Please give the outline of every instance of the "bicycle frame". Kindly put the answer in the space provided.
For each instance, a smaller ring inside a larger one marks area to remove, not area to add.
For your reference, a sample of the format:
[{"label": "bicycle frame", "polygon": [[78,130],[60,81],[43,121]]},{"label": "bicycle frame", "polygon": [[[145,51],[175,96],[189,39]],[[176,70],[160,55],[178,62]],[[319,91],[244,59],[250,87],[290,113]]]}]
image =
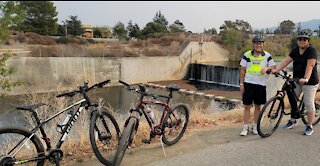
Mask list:
[{"label": "bicycle frame", "polygon": [[[63,143],[70,131],[73,125],[77,120],[80,114],[84,108],[88,109],[88,103],[86,99],[83,99],[67,107],[61,111],[43,121],[40,120],[37,115],[35,117],[37,125],[36,127],[31,130],[31,135],[29,138],[21,140],[8,154],[12,153],[24,140],[24,142],[15,152],[12,156],[15,156],[21,149],[25,144],[28,141],[33,137],[38,130],[40,130],[42,136],[47,148],[47,151],[50,151],[52,147],[51,146],[50,140],[47,136],[45,132],[44,133],[43,125],[47,123],[61,114],[77,106],[79,106],[76,112],[75,112],[67,123],[65,128],[62,131],[61,136],[58,143],[56,145],[56,149],[60,149]],[[40,160],[44,160],[48,158],[48,156],[43,156],[45,157],[36,157],[34,158],[21,161],[14,162],[14,164],[21,164]]]},{"label": "bicycle frame", "polygon": [[141,109],[142,110],[144,115],[146,118],[152,133],[157,133],[155,134],[161,135],[161,133],[159,132],[155,132],[155,127],[151,120],[151,118],[147,112],[145,110],[145,106],[148,105],[159,105],[163,107],[164,107],[159,124],[156,126],[162,126],[163,120],[166,114],[171,110],[169,106],[169,100],[166,101],[168,102],[162,102],[158,100],[152,99],[150,100],[143,100],[138,104],[137,108]]},{"label": "bicycle frame", "polygon": [[[288,96],[291,109],[295,109],[299,115],[302,115],[303,113],[303,109],[301,108],[303,104],[303,100],[304,96],[300,99],[299,98],[292,87],[291,83],[289,82],[293,80],[289,80],[290,78],[286,74],[284,75],[280,75],[284,80],[285,78],[285,83],[283,85],[281,90],[278,90],[276,96],[280,96],[282,100],[282,102],[287,94]],[[289,113],[283,112],[285,116],[286,115],[290,115],[291,113],[290,111]],[[292,91],[293,92],[288,93],[291,89]],[[297,104],[299,101],[299,107]],[[291,96],[291,93],[292,93],[293,96]],[[290,99],[291,97],[291,101]]]},{"label": "bicycle frame", "polygon": [[[136,104],[135,108],[130,110],[130,115],[127,119],[125,123],[125,127],[126,126],[131,118],[137,119],[136,120],[135,131],[137,131],[139,124],[139,120],[142,115],[144,115],[148,123],[150,130],[150,139],[154,137],[156,133],[156,135],[162,135],[163,133],[163,129],[161,128],[163,125],[163,120],[166,114],[171,111],[170,107],[169,106],[170,101],[170,97],[164,96],[159,96],[162,97],[167,98],[167,101],[165,102],[159,100],[153,99],[144,99],[145,96],[153,96],[150,94],[146,95],[142,95],[141,94],[140,99],[138,104]],[[164,107],[163,111],[159,124],[157,124],[157,125],[152,122],[151,118],[147,112],[145,110],[146,105],[159,105],[163,107]],[[139,116],[134,115],[133,112],[137,112]],[[155,130],[158,129],[160,130]]]}]

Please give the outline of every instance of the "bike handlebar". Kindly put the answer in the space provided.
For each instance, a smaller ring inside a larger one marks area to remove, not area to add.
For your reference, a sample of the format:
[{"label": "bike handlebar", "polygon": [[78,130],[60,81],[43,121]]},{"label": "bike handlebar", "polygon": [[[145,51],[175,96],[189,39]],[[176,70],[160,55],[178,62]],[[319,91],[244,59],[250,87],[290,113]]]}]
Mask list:
[{"label": "bike handlebar", "polygon": [[299,82],[299,78],[291,78],[291,75],[288,75],[288,72],[284,70],[280,70],[284,73],[282,74],[279,72],[272,73],[271,70],[269,70],[265,73],[270,74],[276,75],[274,76],[276,77],[281,77],[286,80],[296,82],[298,83]]},{"label": "bike handlebar", "polygon": [[138,92],[138,89],[136,89],[132,86],[125,82],[121,80],[119,80],[119,84],[120,83],[124,85],[128,88],[129,91],[136,90],[134,91]]},{"label": "bike handlebar", "polygon": [[155,99],[159,97],[166,98],[166,99],[170,99],[172,97],[161,95],[151,94],[145,93],[147,92],[142,92],[141,88],[140,90],[135,88],[127,83],[121,80],[119,80],[119,84],[120,83],[126,86],[129,91],[134,91],[144,96],[151,96]]},{"label": "bike handlebar", "polygon": [[80,90],[76,90],[69,92],[60,94],[56,96],[57,98],[65,96],[70,97],[72,97],[78,93],[85,93],[95,88],[101,88],[105,85],[111,82],[110,80],[107,80],[103,81],[99,83],[95,84],[92,86],[88,88],[88,82],[84,82],[84,85],[83,86],[79,86],[78,89]]}]

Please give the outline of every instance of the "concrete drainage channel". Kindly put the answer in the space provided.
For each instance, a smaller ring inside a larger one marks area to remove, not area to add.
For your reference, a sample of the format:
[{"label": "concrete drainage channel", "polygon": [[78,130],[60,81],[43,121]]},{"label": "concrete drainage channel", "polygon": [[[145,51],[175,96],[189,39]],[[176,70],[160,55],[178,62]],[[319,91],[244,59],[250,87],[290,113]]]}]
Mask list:
[{"label": "concrete drainage channel", "polygon": [[[209,100],[213,100],[218,102],[228,104],[230,109],[240,106],[242,103],[242,101],[238,99],[232,99],[221,96],[216,96],[212,94],[208,94],[200,92],[192,91],[184,89],[180,89],[178,92],[178,93],[188,95],[194,95],[196,97],[202,97]],[[151,83],[145,83],[146,87],[159,88],[164,89],[167,87],[162,85]]]}]

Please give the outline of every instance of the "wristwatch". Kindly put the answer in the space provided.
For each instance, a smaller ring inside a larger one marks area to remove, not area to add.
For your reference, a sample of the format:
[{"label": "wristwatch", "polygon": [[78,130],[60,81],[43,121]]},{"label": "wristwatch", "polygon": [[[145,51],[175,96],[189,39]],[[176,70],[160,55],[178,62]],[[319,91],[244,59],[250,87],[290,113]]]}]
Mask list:
[{"label": "wristwatch", "polygon": [[243,86],[245,84],[241,83],[240,82],[240,86]]}]

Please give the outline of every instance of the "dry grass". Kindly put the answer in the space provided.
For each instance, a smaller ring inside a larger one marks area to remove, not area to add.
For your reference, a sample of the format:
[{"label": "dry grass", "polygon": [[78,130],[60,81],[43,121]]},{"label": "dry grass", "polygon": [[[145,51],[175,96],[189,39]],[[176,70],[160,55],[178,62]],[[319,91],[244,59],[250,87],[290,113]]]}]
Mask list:
[{"label": "dry grass", "polygon": [[17,35],[13,36],[12,35],[11,41],[15,42],[15,43],[19,42],[20,43],[34,44],[45,45],[55,45],[56,43],[56,42],[53,38],[46,36],[40,35],[36,33],[31,32],[28,32],[24,33],[18,33]]},{"label": "dry grass", "polygon": [[[107,41],[103,43],[91,42],[87,41],[87,39],[77,38],[68,39],[69,43],[67,44],[57,44],[54,39],[47,36],[42,36],[35,33],[20,33],[15,35],[12,40],[29,45],[26,45],[31,52],[26,56],[33,57],[137,57],[142,55],[149,56],[177,56],[181,45],[186,39],[190,35],[182,33],[171,34],[157,38],[152,38],[144,40],[136,40],[138,41],[131,40],[126,43],[119,41]],[[8,45],[15,42],[7,41]]]}]

